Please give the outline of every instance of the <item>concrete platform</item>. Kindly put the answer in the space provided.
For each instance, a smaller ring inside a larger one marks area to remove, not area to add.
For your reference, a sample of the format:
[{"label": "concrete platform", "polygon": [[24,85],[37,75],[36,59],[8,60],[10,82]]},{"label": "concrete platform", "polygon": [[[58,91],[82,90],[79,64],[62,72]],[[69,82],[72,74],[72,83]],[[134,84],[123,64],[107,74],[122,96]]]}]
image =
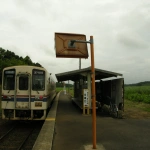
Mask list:
[{"label": "concrete platform", "polygon": [[83,101],[79,100],[75,98],[71,98],[72,102],[76,104],[80,109],[83,109]]},{"label": "concrete platform", "polygon": [[[78,107],[72,103],[70,96],[61,92],[54,104],[50,113],[44,124],[40,134],[33,148],[35,150],[93,150],[92,141],[92,115],[82,115],[82,111]],[[138,150],[150,150],[150,144],[149,140],[150,134],[150,119],[115,119],[111,117],[106,116],[97,114],[96,120],[97,128],[97,139],[96,143],[97,143],[96,149],[99,150]],[[58,102],[58,108],[56,105]],[[55,113],[57,109],[57,114]]]}]

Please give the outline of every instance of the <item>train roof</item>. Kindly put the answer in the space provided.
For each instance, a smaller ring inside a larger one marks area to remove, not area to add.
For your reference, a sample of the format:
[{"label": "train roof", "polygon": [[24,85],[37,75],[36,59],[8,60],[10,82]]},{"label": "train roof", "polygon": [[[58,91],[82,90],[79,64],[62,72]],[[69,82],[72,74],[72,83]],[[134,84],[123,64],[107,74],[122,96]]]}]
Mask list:
[{"label": "train roof", "polygon": [[[89,73],[91,73],[91,67],[87,67],[89,68],[85,68],[78,70],[80,69],[76,70],[67,72],[56,74],[55,75],[58,81],[58,82],[70,80],[75,81],[81,79],[81,76],[85,76]],[[123,76],[122,74],[114,72],[104,70],[95,68],[95,80],[100,80],[106,78],[114,77]]]},{"label": "train roof", "polygon": [[46,68],[36,66],[32,66],[24,65],[20,65],[16,66],[10,66],[3,69],[4,70],[15,68],[25,67],[28,68],[35,68],[40,69],[44,69]]}]

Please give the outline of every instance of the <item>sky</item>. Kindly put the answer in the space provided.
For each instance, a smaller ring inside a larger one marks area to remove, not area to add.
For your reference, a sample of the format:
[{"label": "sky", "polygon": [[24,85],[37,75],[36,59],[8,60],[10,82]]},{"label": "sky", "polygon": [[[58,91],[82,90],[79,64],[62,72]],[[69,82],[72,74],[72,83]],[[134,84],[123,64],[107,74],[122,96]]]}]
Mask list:
[{"label": "sky", "polygon": [[[123,74],[124,80],[126,84],[136,83],[146,81],[150,81],[150,0],[92,0],[38,0],[0,0],[0,47],[7,49],[22,57],[29,56],[33,62],[38,62],[50,72],[55,78],[55,74],[71,71],[79,69],[79,58],[56,58],[54,36],[55,32],[70,33],[85,34],[88,41],[92,35],[94,39],[94,52],[95,68],[106,70]],[[89,59],[81,59],[81,68],[85,68],[91,66],[90,51],[90,45],[88,44]]]}]

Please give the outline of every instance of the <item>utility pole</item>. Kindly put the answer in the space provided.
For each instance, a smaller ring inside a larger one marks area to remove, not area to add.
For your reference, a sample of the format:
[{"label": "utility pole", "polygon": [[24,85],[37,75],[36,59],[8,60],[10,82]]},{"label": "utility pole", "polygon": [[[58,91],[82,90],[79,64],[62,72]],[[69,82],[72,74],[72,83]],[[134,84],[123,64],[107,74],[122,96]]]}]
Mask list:
[{"label": "utility pole", "polygon": [[79,58],[79,71],[81,68],[81,58]]}]

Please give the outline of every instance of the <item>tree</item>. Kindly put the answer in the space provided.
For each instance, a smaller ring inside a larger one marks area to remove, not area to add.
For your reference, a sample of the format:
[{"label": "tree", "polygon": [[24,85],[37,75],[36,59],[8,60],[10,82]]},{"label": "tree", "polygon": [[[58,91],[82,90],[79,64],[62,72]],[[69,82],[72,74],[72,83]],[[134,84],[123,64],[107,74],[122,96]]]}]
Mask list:
[{"label": "tree", "polygon": [[26,56],[24,59],[24,60],[27,65],[33,65],[33,64],[29,56]]},{"label": "tree", "polygon": [[29,65],[43,67],[38,63],[33,63],[29,56],[24,57],[26,58],[20,57],[13,52],[12,52],[8,50],[7,51],[4,49],[0,47],[0,85],[2,82],[2,70],[6,67],[12,66],[23,65]]}]

